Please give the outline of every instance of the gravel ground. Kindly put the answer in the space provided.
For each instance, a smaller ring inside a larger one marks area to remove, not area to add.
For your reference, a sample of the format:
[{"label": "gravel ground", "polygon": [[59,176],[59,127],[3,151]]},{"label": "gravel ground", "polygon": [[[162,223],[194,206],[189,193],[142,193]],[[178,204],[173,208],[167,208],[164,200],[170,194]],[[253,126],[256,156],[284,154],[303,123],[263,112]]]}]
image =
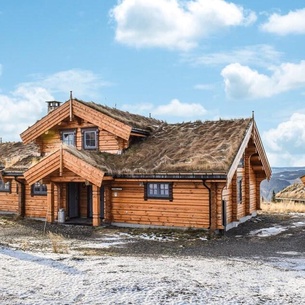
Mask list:
[{"label": "gravel ground", "polygon": [[[260,214],[259,216],[230,230],[221,236],[209,236],[206,231],[198,230],[175,230],[137,229],[106,227],[94,228],[90,226],[46,224],[42,222],[28,219],[20,220],[7,216],[0,217],[0,245],[7,246],[15,249],[28,250],[50,251],[57,241],[58,248],[64,245],[67,251],[72,249],[95,255],[110,254],[114,255],[151,256],[190,256],[213,257],[260,257],[264,258],[273,257],[284,257],[292,253],[296,256],[303,256],[305,249],[305,214],[286,214],[280,215]],[[277,234],[268,234],[264,237],[254,233],[267,228],[278,228]]]}]

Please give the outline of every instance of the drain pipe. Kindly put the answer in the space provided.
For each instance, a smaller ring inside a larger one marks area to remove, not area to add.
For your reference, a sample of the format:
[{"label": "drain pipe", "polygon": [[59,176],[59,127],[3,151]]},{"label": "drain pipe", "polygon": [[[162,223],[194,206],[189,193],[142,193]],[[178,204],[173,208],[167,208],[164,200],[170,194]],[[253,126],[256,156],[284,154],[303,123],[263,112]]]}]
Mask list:
[{"label": "drain pipe", "polygon": [[14,179],[19,185],[20,183],[21,188],[20,205],[20,209],[19,214],[21,218],[22,216],[22,219],[25,215],[25,183],[22,181],[16,178],[18,177],[16,176],[15,175]]},{"label": "drain pipe", "polygon": [[211,198],[211,189],[206,185],[205,180],[202,180],[203,185],[205,186],[209,193],[209,229],[208,227],[209,231],[211,227],[211,211],[212,207]]}]

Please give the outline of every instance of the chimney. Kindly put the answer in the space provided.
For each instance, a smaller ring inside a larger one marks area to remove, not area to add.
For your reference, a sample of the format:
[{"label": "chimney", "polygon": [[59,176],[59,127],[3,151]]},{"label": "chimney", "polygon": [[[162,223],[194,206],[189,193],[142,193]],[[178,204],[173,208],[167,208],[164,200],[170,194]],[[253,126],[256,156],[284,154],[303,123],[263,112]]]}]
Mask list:
[{"label": "chimney", "polygon": [[46,102],[48,105],[48,113],[49,113],[60,106],[61,104],[61,102],[55,101],[46,101]]}]

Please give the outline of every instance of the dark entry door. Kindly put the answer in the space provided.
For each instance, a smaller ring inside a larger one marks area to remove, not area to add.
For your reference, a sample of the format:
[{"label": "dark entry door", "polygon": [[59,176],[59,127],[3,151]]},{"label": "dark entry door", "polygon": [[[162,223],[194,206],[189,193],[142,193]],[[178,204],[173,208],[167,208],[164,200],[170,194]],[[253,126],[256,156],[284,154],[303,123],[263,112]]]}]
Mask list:
[{"label": "dark entry door", "polygon": [[79,184],[77,183],[68,183],[68,214],[69,218],[75,218],[79,217],[80,213],[79,194]]},{"label": "dark entry door", "polygon": [[[88,186],[87,187],[87,205],[88,217],[91,218],[93,217],[92,197],[92,186],[90,185]],[[100,218],[104,218],[104,188],[103,185],[100,189]]]}]

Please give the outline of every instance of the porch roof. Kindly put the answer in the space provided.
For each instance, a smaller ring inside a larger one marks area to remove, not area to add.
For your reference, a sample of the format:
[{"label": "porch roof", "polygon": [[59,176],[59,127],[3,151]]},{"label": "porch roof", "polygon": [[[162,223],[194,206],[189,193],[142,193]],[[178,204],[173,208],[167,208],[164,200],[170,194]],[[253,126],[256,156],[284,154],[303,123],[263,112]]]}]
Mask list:
[{"label": "porch roof", "polygon": [[59,176],[63,176],[63,172],[65,168],[71,171],[85,180],[97,186],[101,186],[104,175],[104,172],[98,168],[97,164],[93,164],[92,160],[88,162],[72,153],[68,150],[64,148],[60,148],[60,149],[44,158],[38,163],[34,165],[24,172],[24,176],[28,183],[32,184],[42,179],[46,178],[53,173],[57,171]]}]

